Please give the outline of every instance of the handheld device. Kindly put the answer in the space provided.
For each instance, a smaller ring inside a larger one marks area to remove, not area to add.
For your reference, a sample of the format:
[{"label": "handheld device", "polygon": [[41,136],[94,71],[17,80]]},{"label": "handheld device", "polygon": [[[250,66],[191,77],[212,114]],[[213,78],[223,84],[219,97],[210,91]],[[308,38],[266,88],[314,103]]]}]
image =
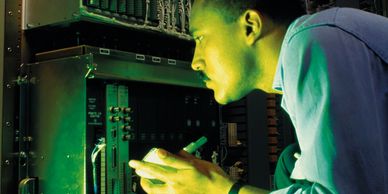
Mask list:
[{"label": "handheld device", "polygon": [[[190,154],[194,153],[197,150],[207,142],[207,138],[204,136],[203,136],[194,142],[192,142],[184,148],[182,149]],[[143,159],[143,161],[144,161],[161,165],[165,165],[165,163],[159,158],[157,154],[158,148],[152,148],[146,155]],[[163,182],[154,178],[154,177],[143,171],[137,170],[136,169],[136,173],[140,176],[144,178],[150,179],[154,184],[163,184]],[[166,168],[170,168],[171,167],[165,166]]]}]

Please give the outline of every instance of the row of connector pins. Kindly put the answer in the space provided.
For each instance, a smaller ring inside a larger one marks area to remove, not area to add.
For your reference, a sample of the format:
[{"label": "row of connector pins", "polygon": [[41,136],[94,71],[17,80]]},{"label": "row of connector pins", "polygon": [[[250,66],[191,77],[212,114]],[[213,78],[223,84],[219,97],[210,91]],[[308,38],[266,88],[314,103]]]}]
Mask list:
[{"label": "row of connector pins", "polygon": [[125,123],[130,123],[132,122],[132,118],[129,116],[122,117],[118,116],[111,116],[110,119],[111,122],[118,122],[122,120],[124,120]]},{"label": "row of connector pins", "polygon": [[132,109],[129,107],[123,107],[125,108],[117,107],[110,107],[110,109],[109,109],[111,113],[117,113],[121,111],[123,111],[124,114],[128,114],[132,112]]}]

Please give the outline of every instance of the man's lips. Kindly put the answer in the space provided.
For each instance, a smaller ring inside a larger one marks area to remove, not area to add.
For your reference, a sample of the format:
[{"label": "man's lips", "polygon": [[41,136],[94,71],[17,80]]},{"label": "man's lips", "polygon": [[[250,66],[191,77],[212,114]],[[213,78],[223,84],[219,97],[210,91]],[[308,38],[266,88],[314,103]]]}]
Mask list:
[{"label": "man's lips", "polygon": [[199,75],[200,79],[206,83],[211,80],[210,79],[203,71],[199,71],[201,72],[198,72],[198,77]]}]

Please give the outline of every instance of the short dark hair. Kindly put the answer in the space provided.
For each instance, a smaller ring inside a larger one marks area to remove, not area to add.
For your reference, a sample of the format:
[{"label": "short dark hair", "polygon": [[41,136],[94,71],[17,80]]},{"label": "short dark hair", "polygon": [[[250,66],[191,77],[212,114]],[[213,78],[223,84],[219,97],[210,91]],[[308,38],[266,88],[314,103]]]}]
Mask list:
[{"label": "short dark hair", "polygon": [[216,6],[223,9],[222,11],[227,11],[226,18],[224,18],[228,21],[235,21],[245,10],[250,9],[258,10],[260,12],[273,20],[274,22],[282,24],[289,24],[297,18],[305,14],[306,14],[306,8],[304,0],[205,0],[206,2]]}]

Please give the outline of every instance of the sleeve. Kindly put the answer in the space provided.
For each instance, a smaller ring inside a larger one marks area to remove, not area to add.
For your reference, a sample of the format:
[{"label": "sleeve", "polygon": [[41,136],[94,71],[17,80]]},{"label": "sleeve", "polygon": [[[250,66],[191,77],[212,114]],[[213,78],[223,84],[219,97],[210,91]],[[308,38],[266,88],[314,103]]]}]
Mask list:
[{"label": "sleeve", "polygon": [[271,192],[270,194],[314,194],[319,193],[317,194],[322,194],[331,193],[327,189],[317,183],[311,184],[304,184],[296,183],[286,188]]},{"label": "sleeve", "polygon": [[384,176],[378,170],[384,168],[384,156],[383,151],[384,139],[379,128],[378,113],[382,111],[380,102],[375,102],[377,94],[378,80],[376,82],[376,75],[381,62],[376,56],[362,41],[334,26],[317,26],[299,32],[286,41],[284,54],[281,59],[282,69],[284,73],[283,82],[284,101],[295,126],[298,139],[301,149],[301,156],[296,163],[292,176],[293,178],[307,180],[310,184],[295,184],[285,189],[273,192],[274,193],[361,193],[370,193],[374,186],[383,185]]}]

